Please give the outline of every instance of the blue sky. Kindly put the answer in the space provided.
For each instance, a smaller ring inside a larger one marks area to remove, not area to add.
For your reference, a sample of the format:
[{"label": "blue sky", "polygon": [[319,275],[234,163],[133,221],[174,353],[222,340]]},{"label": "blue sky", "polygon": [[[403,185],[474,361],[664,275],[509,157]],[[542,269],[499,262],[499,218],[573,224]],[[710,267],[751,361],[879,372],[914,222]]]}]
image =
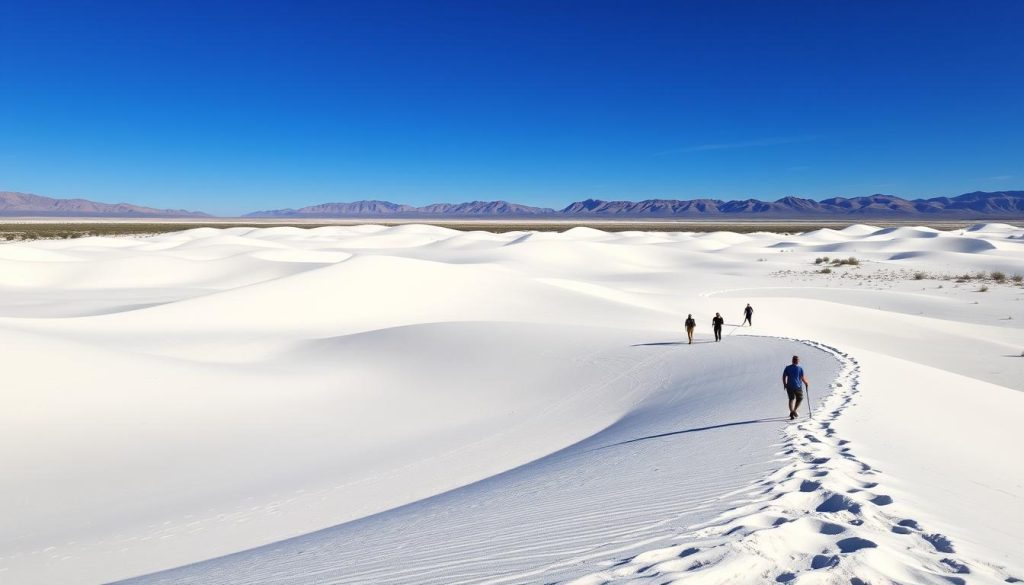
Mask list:
[{"label": "blue sky", "polygon": [[1024,2],[683,1],[430,1],[236,2],[169,0],[147,2],[8,0],[0,2],[0,189],[225,213],[371,198],[414,204],[491,198],[556,207],[584,198],[722,198],[859,195],[881,192],[911,197],[1024,187]]}]

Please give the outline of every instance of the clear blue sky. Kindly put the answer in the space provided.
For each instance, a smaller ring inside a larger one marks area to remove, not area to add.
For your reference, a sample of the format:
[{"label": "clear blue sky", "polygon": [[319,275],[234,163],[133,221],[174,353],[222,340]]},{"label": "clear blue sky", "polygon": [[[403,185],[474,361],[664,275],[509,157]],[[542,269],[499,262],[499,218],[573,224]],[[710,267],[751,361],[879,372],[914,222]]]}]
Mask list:
[{"label": "clear blue sky", "polygon": [[929,196],[1024,187],[1024,1],[956,2],[750,1],[416,1],[77,1],[3,0],[0,4],[0,189],[203,210],[224,214],[372,197],[411,204],[493,198],[556,207],[584,198],[721,198],[890,194]]}]

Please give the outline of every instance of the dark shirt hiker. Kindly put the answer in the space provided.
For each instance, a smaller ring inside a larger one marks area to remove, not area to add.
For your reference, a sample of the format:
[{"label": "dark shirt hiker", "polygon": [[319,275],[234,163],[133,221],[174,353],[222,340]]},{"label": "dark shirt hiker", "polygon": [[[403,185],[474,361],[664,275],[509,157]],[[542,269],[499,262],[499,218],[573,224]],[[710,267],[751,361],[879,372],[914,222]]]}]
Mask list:
[{"label": "dark shirt hiker", "polygon": [[693,338],[694,330],[696,326],[696,322],[691,313],[687,318],[685,322],[685,328],[688,336],[689,344],[692,344]]},{"label": "dark shirt hiker", "polygon": [[713,319],[712,323],[716,341],[721,341],[722,337],[722,327],[724,324],[724,320],[718,312]]},{"label": "dark shirt hiker", "polygon": [[744,324],[750,324],[752,327],[752,321],[753,309],[749,302],[744,310],[745,319],[744,320]]},{"label": "dark shirt hiker", "polygon": [[803,369],[799,364],[799,356],[793,356],[791,364],[785,367],[782,377],[782,381],[789,400],[790,418],[792,420],[798,417],[797,411],[803,399],[805,387],[809,387],[809,383],[804,373]]}]

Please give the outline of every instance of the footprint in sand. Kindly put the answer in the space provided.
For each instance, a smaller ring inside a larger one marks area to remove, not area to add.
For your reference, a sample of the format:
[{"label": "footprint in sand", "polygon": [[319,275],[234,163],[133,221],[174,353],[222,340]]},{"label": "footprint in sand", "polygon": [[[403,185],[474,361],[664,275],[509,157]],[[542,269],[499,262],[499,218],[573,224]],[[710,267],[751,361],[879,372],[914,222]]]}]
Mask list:
[{"label": "footprint in sand", "polygon": [[821,486],[820,482],[808,480],[805,480],[801,482],[799,489],[800,492],[812,492],[818,490]]},{"label": "footprint in sand", "polygon": [[816,570],[828,568],[838,565],[841,559],[836,555],[816,555],[812,558],[811,565],[811,569]]},{"label": "footprint in sand", "polygon": [[846,554],[867,548],[877,548],[878,545],[874,542],[870,540],[858,537],[849,537],[836,542],[836,544],[839,548],[841,553]]},{"label": "footprint in sand", "polygon": [[860,504],[840,494],[833,494],[823,501],[815,510],[816,512],[835,513],[843,511],[848,511],[854,514],[859,514],[860,510]]},{"label": "footprint in sand", "polygon": [[955,552],[952,542],[945,536],[937,533],[921,535],[923,539],[928,542],[934,547],[936,551],[946,553],[951,553]]},{"label": "footprint in sand", "polygon": [[823,522],[819,529],[819,533],[827,535],[837,535],[842,533],[846,531],[844,527],[837,524],[827,522]]},{"label": "footprint in sand", "polygon": [[887,495],[878,495],[870,499],[870,502],[876,505],[881,506],[885,506],[893,503],[893,498]]},{"label": "footprint in sand", "polygon": [[953,572],[959,574],[970,574],[970,569],[966,565],[957,561],[953,559],[947,558],[943,558],[940,562],[948,567]]}]

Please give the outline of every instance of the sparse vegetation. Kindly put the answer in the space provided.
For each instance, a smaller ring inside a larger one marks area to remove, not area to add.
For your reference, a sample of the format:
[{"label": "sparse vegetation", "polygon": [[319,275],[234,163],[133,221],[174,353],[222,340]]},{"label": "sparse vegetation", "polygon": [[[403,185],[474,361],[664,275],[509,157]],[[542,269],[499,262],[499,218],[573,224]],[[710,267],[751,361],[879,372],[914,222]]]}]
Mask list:
[{"label": "sparse vegetation", "polygon": [[1006,281],[1006,276],[1003,272],[999,271],[993,271],[990,275],[991,279],[998,283],[1002,283]]},{"label": "sparse vegetation", "polygon": [[1011,277],[1012,281],[1017,284],[1021,284],[1024,280],[1024,275],[1016,274]]},{"label": "sparse vegetation", "polygon": [[832,260],[831,262],[833,266],[843,266],[845,265],[856,266],[860,265],[860,261],[855,257],[851,256],[851,257],[844,259],[837,258]]},{"label": "sparse vegetation", "polygon": [[978,290],[977,292],[988,292],[989,288],[987,285],[982,285]]},{"label": "sparse vegetation", "polygon": [[820,257],[816,257],[814,262],[815,264],[816,265],[820,265],[824,260],[825,262],[824,258]]},{"label": "sparse vegetation", "polygon": [[831,268],[827,267],[823,268],[819,271],[822,274],[831,274],[832,272]]},{"label": "sparse vegetation", "polygon": [[918,271],[914,273],[914,280],[923,280],[927,278],[927,274],[922,271]]}]

